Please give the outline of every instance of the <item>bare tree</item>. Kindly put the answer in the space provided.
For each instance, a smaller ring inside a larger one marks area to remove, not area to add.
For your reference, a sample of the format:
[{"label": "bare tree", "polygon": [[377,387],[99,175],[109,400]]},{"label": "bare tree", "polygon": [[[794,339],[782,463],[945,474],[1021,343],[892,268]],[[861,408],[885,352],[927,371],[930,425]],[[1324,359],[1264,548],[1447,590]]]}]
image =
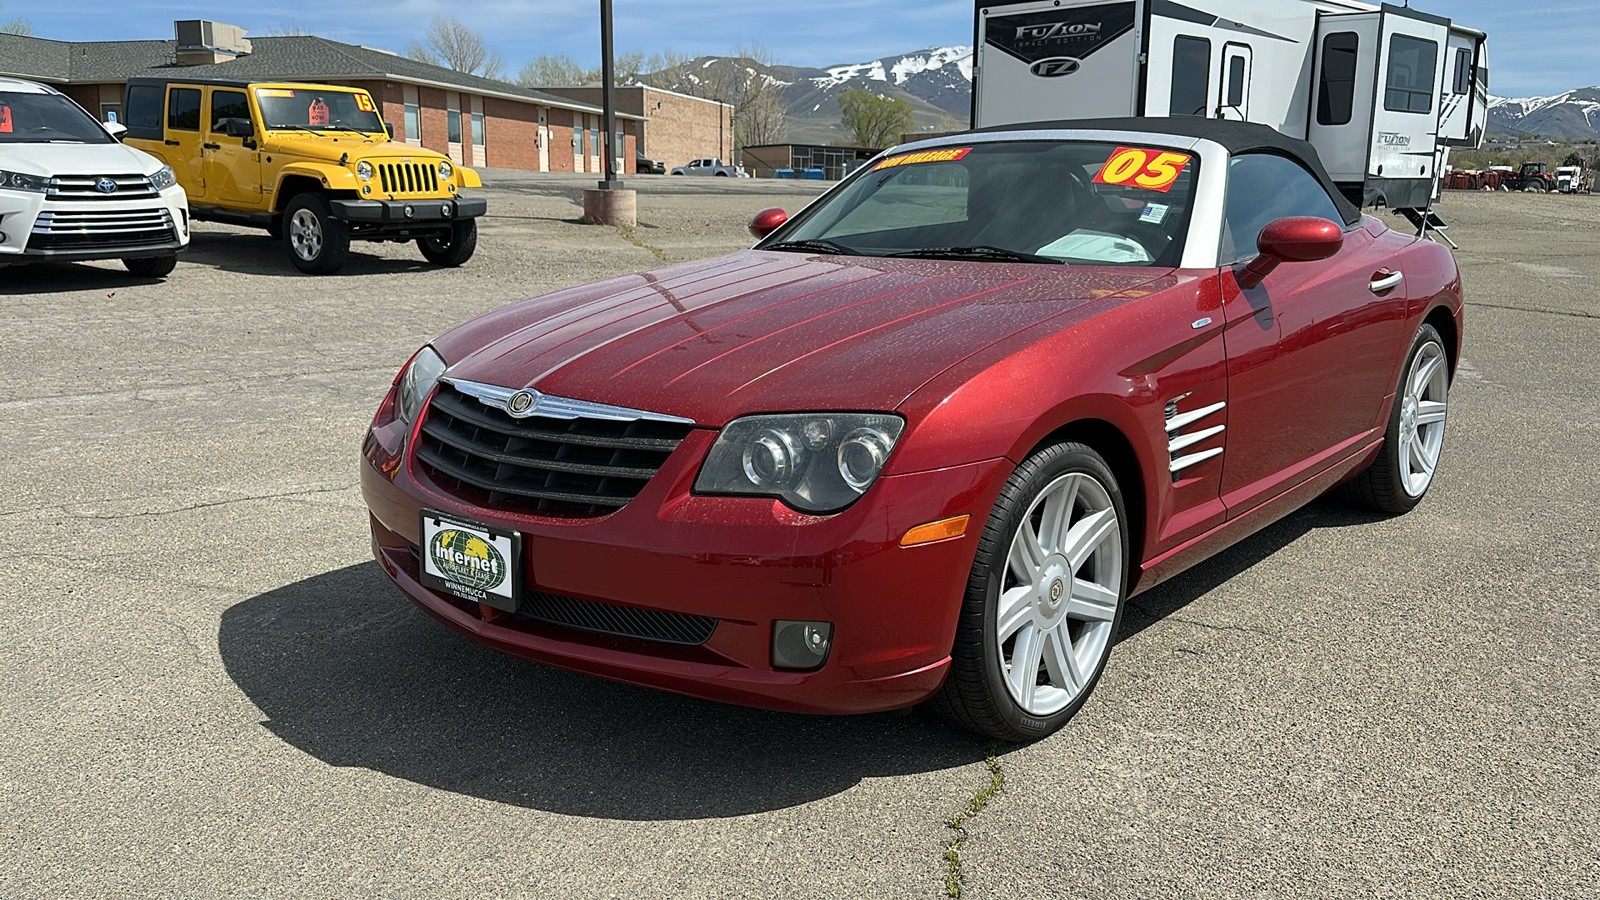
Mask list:
[{"label": "bare tree", "polygon": [[285,20],[270,28],[266,32],[266,36],[285,37],[311,36],[315,33],[295,20]]},{"label": "bare tree", "polygon": [[[21,17],[0,23],[0,33],[25,36],[33,35],[33,28],[30,20]],[[0,5],[0,10],[3,10],[3,5]]]},{"label": "bare tree", "polygon": [[524,87],[588,85],[600,81],[600,72],[584,68],[567,55],[541,55],[524,65],[517,75],[516,82]]},{"label": "bare tree", "polygon": [[735,149],[754,144],[776,143],[782,140],[786,129],[786,105],[781,93],[787,85],[772,74],[774,59],[764,46],[757,44],[742,44],[734,48],[732,57],[692,72],[683,69],[685,87],[677,89],[695,96],[729,102],[733,107]]},{"label": "bare tree", "polygon": [[481,34],[471,29],[458,19],[435,16],[420,42],[414,42],[407,48],[406,55],[412,59],[495,80],[504,74],[505,60],[499,53],[488,48]]},{"label": "bare tree", "polygon": [[864,88],[843,93],[839,98],[842,114],[842,124],[852,132],[854,142],[860,147],[885,148],[899,143],[902,134],[909,132],[915,127],[912,105],[904,99],[882,96]]}]

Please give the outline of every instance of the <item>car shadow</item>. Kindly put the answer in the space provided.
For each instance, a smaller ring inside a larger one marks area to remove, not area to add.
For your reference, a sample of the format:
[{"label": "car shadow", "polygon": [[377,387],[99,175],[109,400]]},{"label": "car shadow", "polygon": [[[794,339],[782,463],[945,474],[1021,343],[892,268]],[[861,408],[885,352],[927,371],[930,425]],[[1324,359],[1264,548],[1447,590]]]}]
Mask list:
[{"label": "car shadow", "polygon": [[186,266],[198,265],[236,274],[298,276],[310,278],[330,278],[382,274],[396,274],[438,269],[423,258],[413,245],[416,259],[395,259],[377,256],[363,251],[375,245],[360,241],[353,241],[345,264],[333,275],[304,275],[294,265],[282,241],[272,238],[265,232],[236,232],[198,231],[192,234],[190,247],[179,256],[180,266],[171,277],[180,278]]},{"label": "car shadow", "polygon": [[101,291],[109,295],[132,286],[160,284],[165,279],[137,276],[133,275],[119,264],[112,268],[82,263],[43,263],[0,267],[0,295],[26,295],[52,293],[67,291]]},{"label": "car shadow", "polygon": [[[362,767],[450,792],[569,815],[627,820],[654,820],[726,817],[787,808],[839,794],[867,778],[945,770],[984,760],[990,743],[921,715],[803,716],[737,707],[666,694],[538,666],[482,648],[448,630],[403,599],[376,564],[366,562],[315,576],[245,600],[222,614],[218,644],[228,674],[265,715],[264,726],[295,747],[331,765]],[[1136,639],[1141,632],[1313,528],[1354,524],[1361,519],[1314,505],[1135,600],[1124,619],[1122,640]]]}]

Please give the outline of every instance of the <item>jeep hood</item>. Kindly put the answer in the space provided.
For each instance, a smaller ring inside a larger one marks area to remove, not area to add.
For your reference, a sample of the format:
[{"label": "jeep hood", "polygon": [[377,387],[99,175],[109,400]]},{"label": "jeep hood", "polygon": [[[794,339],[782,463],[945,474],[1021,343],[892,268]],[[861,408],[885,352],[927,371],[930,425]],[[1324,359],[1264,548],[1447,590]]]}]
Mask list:
[{"label": "jeep hood", "polygon": [[985,263],[806,255],[753,250],[726,257],[613,279],[518,303],[466,323],[433,342],[448,364],[450,377],[686,417],[712,427],[749,413],[818,410],[894,410],[915,390],[957,362],[1046,319],[1089,315],[1093,303],[1166,275],[1171,270]]},{"label": "jeep hood", "polygon": [[382,157],[410,157],[416,159],[444,158],[437,153],[420,148],[402,147],[386,140],[372,141],[369,136],[355,132],[328,132],[324,138],[308,134],[278,131],[274,133],[263,142],[263,151],[308,160],[323,161],[336,164],[342,155],[348,154],[351,162]]}]

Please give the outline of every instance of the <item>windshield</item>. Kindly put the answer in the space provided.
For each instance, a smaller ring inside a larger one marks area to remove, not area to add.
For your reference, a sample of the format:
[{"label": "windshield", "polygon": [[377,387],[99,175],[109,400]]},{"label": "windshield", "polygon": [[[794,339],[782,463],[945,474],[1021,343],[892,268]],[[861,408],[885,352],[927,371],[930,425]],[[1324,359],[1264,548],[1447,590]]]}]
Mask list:
[{"label": "windshield", "polygon": [[366,133],[383,133],[384,127],[368,94],[324,89],[256,88],[255,92],[267,130],[291,129],[356,131]]},{"label": "windshield", "polygon": [[77,105],[62,95],[0,91],[0,143],[66,142],[71,143],[113,143],[113,139],[104,128]]},{"label": "windshield", "polygon": [[1187,229],[1199,160],[1185,152],[1093,142],[1035,140],[957,145],[888,157],[757,247],[882,256],[914,256],[1003,261],[1141,266],[1177,264]]}]

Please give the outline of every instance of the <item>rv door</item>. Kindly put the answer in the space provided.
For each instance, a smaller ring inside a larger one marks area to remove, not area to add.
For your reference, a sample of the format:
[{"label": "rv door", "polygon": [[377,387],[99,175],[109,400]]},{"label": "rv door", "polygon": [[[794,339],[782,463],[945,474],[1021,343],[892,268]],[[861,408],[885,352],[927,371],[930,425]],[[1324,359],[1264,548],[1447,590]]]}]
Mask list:
[{"label": "rv door", "polygon": [[1443,108],[1440,118],[1440,142],[1451,147],[1480,147],[1487,115],[1487,70],[1485,37],[1482,33],[1453,25],[1448,38],[1445,82],[1442,90]]},{"label": "rv door", "polygon": [[1069,0],[1043,0],[1039,2],[1005,3],[977,7],[973,100],[973,126],[981,127],[1038,121],[1137,115],[1141,71],[1140,54],[1144,0],[1073,2]]},{"label": "rv door", "polygon": [[1381,52],[1366,183],[1369,199],[1377,194],[1389,208],[1426,208],[1433,194],[1445,61],[1445,46],[1449,31],[1448,20],[1388,5],[1381,12]]}]

